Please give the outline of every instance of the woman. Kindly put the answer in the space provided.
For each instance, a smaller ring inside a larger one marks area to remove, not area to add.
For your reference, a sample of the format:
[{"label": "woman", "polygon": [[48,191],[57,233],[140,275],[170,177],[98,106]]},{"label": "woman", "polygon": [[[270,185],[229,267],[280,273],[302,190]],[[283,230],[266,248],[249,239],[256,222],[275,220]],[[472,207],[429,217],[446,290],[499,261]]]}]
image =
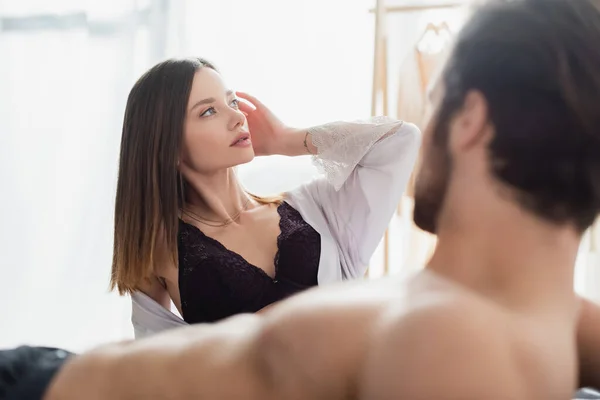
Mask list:
[{"label": "woman", "polygon": [[[145,73],[134,86],[128,98],[123,129],[115,213],[114,251],[111,285],[122,294],[132,294],[133,320],[136,338],[187,323],[213,322],[240,313],[257,312],[279,300],[315,285],[362,277],[403,193],[417,156],[420,140],[419,131],[414,125],[384,118],[366,122],[345,123],[337,122],[305,130],[287,127],[253,96],[229,90],[214,67],[202,58],[163,61]],[[235,166],[252,161],[255,155],[312,155],[326,175],[279,197],[263,198],[244,192],[235,175]],[[170,312],[172,300],[183,319]]]}]

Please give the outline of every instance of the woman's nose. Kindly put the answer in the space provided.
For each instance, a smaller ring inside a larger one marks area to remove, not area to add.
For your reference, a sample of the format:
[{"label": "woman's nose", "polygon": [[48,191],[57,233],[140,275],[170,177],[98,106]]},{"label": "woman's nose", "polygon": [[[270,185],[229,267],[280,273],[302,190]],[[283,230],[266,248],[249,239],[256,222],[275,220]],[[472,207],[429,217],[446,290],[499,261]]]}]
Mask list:
[{"label": "woman's nose", "polygon": [[245,121],[245,115],[239,110],[232,110],[232,114],[229,125],[229,129],[231,130],[235,130],[242,126],[244,126],[243,125]]}]

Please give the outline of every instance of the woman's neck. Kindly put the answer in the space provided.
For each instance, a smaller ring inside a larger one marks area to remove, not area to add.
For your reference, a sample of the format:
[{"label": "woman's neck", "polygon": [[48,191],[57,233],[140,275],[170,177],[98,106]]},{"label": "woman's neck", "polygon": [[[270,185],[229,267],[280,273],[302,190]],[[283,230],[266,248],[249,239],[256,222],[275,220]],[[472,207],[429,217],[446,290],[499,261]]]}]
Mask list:
[{"label": "woman's neck", "polygon": [[186,198],[186,203],[184,208],[192,212],[197,216],[207,221],[220,222],[234,219],[249,204],[249,197],[241,187],[232,168],[229,168],[210,175],[196,175],[186,177],[187,189],[185,194]]}]

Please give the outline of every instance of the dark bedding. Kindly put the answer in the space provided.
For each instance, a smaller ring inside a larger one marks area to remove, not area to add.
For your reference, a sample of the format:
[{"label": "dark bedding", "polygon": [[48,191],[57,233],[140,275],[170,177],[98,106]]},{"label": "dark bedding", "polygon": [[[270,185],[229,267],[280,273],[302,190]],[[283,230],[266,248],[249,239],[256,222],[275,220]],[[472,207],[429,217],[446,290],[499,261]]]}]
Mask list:
[{"label": "dark bedding", "polygon": [[23,346],[15,349],[0,351],[0,400],[41,400],[51,380],[71,355],[71,354],[61,349]]}]

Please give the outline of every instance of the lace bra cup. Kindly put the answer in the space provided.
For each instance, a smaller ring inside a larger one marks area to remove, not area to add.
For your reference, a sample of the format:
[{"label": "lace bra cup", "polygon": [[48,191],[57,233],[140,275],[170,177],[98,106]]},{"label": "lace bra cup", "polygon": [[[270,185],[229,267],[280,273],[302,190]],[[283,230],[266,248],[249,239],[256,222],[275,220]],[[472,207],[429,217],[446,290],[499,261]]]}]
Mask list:
[{"label": "lace bra cup", "polygon": [[321,239],[319,233],[303,220],[299,213],[286,202],[282,202],[278,207],[281,232],[277,239],[278,249],[275,259],[275,275],[273,279],[261,269],[247,262],[241,255],[229,250],[218,241],[207,236],[195,226],[180,220],[178,239],[179,263],[179,286],[184,320],[189,323],[201,323],[214,322],[239,313],[252,313],[298,292],[317,285],[317,275],[319,266]]}]

